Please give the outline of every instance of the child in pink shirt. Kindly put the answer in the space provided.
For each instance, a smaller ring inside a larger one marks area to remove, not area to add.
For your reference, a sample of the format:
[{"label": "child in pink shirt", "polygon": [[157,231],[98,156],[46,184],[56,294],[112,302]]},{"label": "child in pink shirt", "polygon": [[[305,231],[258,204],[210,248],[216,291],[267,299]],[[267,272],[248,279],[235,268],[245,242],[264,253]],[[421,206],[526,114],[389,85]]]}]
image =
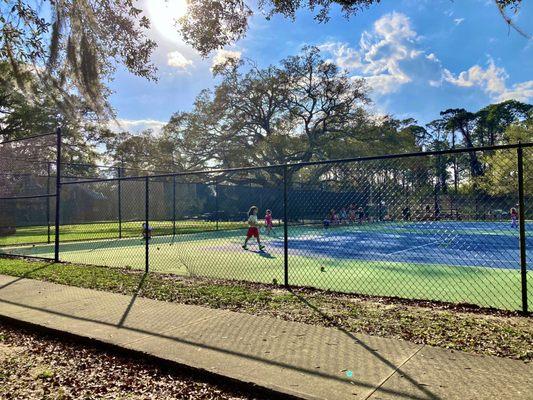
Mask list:
[{"label": "child in pink shirt", "polygon": [[265,220],[266,232],[267,234],[271,234],[270,233],[273,228],[273,223],[271,210],[266,210]]},{"label": "child in pink shirt", "polygon": [[511,220],[511,228],[517,228],[518,226],[518,213],[516,209],[517,208],[511,208],[510,212]]}]

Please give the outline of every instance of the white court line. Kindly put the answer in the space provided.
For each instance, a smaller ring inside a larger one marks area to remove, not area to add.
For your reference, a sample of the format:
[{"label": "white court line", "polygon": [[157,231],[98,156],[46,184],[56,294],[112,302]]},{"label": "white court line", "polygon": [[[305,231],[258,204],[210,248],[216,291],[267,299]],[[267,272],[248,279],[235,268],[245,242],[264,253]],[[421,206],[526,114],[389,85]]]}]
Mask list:
[{"label": "white court line", "polygon": [[434,244],[440,243],[441,242],[440,240],[438,241],[433,242],[418,246],[412,247],[405,249],[397,251],[390,253],[383,254],[384,256],[388,256],[404,252],[409,251],[411,251],[415,249],[425,247]]}]

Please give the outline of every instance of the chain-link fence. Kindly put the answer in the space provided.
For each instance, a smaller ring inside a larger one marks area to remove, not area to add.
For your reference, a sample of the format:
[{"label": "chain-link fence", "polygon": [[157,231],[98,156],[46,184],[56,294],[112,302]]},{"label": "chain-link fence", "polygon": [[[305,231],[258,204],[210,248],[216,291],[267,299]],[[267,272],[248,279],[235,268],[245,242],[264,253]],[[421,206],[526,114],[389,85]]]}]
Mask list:
[{"label": "chain-link fence", "polygon": [[[137,176],[118,174],[105,179],[64,179],[61,187],[59,244],[3,246],[4,253],[53,258],[57,251],[62,261],[143,270],[163,273],[294,286],[305,286],[340,292],[475,304],[486,307],[526,311],[532,304],[533,283],[526,281],[532,259],[526,250],[533,242],[527,234],[532,225],[533,211],[529,205],[533,195],[533,148],[530,144],[341,160],[314,162],[267,167]],[[24,212],[44,226],[42,215],[28,206]],[[257,221],[249,212],[252,206],[258,207]]]},{"label": "chain-link fence", "polygon": [[57,132],[29,137],[3,140],[0,144],[0,246],[6,246],[18,244],[26,244],[53,243],[54,237],[56,180]]}]

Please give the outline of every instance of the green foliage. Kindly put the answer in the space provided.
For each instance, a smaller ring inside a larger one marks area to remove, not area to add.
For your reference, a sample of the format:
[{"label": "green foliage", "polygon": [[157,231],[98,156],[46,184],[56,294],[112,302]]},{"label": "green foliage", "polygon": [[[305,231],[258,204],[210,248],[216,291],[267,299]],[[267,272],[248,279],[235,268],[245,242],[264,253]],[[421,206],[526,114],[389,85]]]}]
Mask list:
[{"label": "green foliage", "polygon": [[[301,9],[308,9],[315,14],[315,19],[319,22],[328,22],[331,8],[338,6],[345,17],[350,17],[373,5],[377,5],[381,0],[261,0],[257,3],[247,0],[188,0],[188,12],[180,21],[181,25],[180,31],[186,42],[191,45],[205,57],[212,51],[233,43],[245,36],[248,26],[248,21],[254,14],[252,9],[256,8],[269,19],[276,15],[294,20]],[[507,24],[524,36],[528,36],[528,34],[515,25],[513,19],[507,15],[507,9],[516,14],[523,0],[495,0],[495,4]]]},{"label": "green foliage", "polygon": [[30,65],[48,91],[63,96],[67,94],[78,93],[92,110],[100,115],[111,112],[106,100],[109,92],[104,83],[112,76],[117,64],[122,64],[132,73],[141,77],[154,78],[155,68],[150,61],[150,56],[155,46],[154,42],[145,36],[150,24],[148,20],[131,0],[92,1],[60,0],[42,3],[25,0],[4,0],[0,12],[1,31],[0,40],[0,62],[8,62],[11,68],[10,72],[16,79],[19,88],[27,94],[31,93],[31,88],[25,85],[24,72]]},{"label": "green foliage", "polygon": [[[33,71],[20,64],[18,79],[22,81],[17,84],[17,79],[12,72],[12,66],[7,62],[0,62],[0,141],[18,139],[30,136],[54,132],[57,126],[63,127],[64,144],[63,148],[64,174],[83,175],[92,171],[65,164],[69,162],[84,163],[92,163],[96,160],[97,154],[94,147],[100,143],[99,134],[100,130],[89,107],[81,97],[71,94],[64,94],[58,97],[55,92],[48,91],[48,87],[37,77]],[[0,157],[6,172],[31,173],[37,175],[47,175],[47,162],[55,162],[55,137],[51,137],[38,141],[24,141],[8,146],[0,146]],[[32,94],[23,93],[18,86],[21,82]],[[71,111],[62,113],[67,108]]]},{"label": "green foliage", "polygon": [[[480,182],[481,188],[491,195],[499,195],[514,194],[518,192],[518,183],[517,179],[518,171],[516,150],[510,151],[503,151],[486,154],[483,161],[487,167],[485,173]],[[514,143],[520,141],[529,143],[533,142],[533,119],[530,118],[522,122],[516,123],[509,125],[503,134],[502,138],[505,142]],[[523,151],[524,185],[524,193],[530,197],[533,193],[533,149],[526,147]]]},{"label": "green foliage", "polygon": [[491,146],[500,143],[508,143],[509,139],[513,143],[519,140],[510,136],[505,137],[504,134],[507,128],[512,124],[518,121],[522,121],[527,119],[533,107],[533,105],[527,104],[514,100],[509,100],[499,103],[490,105],[480,110],[476,113],[477,123],[475,129],[476,140],[480,146],[488,145]]},{"label": "green foliage", "polygon": [[186,113],[176,113],[164,129],[162,140],[176,144],[185,168],[228,167],[277,164],[340,157],[347,149],[348,144],[353,149],[359,145],[362,133],[361,127],[368,118],[363,106],[367,103],[366,88],[362,81],[351,80],[335,65],[325,61],[317,48],[305,47],[300,54],[282,60],[279,66],[270,66],[261,70],[253,64],[245,65],[231,65],[218,72],[222,79],[212,92],[205,90],[197,97],[193,111]]},{"label": "green foliage", "polygon": [[[474,113],[463,109],[449,109],[441,112],[441,118],[430,122],[427,126],[427,134],[423,138],[422,143],[430,149],[435,150],[464,147],[469,148],[521,142],[531,142],[532,105],[513,100],[503,102],[489,105]],[[516,155],[514,150],[480,154],[476,152],[465,153],[448,157],[440,161],[444,163],[440,167],[440,187],[445,188],[452,183],[455,191],[466,193],[470,191],[481,189],[488,194],[497,195],[516,193],[517,187],[516,172]],[[525,159],[529,155],[529,150],[525,150]],[[526,167],[525,175],[531,177]]]},{"label": "green foliage", "polygon": [[34,76],[30,71],[24,70],[20,65],[20,74],[17,78],[26,86],[32,86],[35,93],[33,97],[33,101],[29,101],[23,93],[18,90],[15,78],[11,73],[11,66],[6,62],[0,62],[0,136],[2,140],[13,139],[34,135],[38,133],[52,132],[59,123],[57,118],[53,113],[57,110],[41,86],[35,81]]}]

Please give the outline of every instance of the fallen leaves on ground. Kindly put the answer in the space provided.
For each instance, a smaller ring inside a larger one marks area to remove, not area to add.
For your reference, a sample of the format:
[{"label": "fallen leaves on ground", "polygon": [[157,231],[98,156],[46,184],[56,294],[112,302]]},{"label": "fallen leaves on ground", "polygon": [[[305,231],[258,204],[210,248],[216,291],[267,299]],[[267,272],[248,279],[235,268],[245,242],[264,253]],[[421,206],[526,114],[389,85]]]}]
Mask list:
[{"label": "fallen leaves on ground", "polygon": [[5,400],[34,399],[149,399],[196,399],[200,400],[223,399],[241,400],[254,398],[224,386],[196,380],[192,377],[171,369],[160,367],[142,360],[116,354],[69,340],[60,340],[47,334],[35,333],[23,328],[12,326],[0,321],[0,398]]}]

